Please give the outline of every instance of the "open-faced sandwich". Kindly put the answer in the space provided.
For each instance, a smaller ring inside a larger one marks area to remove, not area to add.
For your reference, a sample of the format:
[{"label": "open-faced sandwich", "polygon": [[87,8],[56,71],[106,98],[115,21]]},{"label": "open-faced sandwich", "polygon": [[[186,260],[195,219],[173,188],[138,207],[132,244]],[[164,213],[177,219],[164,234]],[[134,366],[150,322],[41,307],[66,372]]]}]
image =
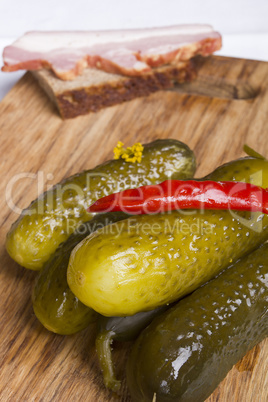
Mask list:
[{"label": "open-faced sandwich", "polygon": [[157,28],[105,31],[59,31],[49,32],[35,31],[27,33],[12,44],[4,49],[3,55],[4,65],[1,71],[15,71],[20,69],[31,70],[42,87],[57,106],[62,117],[69,118],[97,111],[104,107],[120,103],[164,89],[172,88],[174,85],[193,80],[196,76],[196,68],[193,58],[198,55],[207,56],[221,48],[221,35],[209,25],[181,25]]}]

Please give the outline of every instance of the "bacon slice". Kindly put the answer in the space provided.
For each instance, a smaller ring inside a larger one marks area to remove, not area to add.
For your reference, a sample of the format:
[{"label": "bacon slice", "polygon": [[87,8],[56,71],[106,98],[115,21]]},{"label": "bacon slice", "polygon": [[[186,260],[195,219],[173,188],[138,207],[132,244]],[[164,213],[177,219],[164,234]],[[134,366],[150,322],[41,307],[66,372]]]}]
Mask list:
[{"label": "bacon slice", "polygon": [[206,56],[221,48],[221,35],[209,25],[197,25],[182,25],[158,28],[146,29],[103,31],[73,31],[53,32],[33,31],[27,33],[12,44],[4,49],[3,55],[4,65],[1,71],[15,71],[20,69],[35,70],[46,68],[52,69],[57,76],[64,80],[72,80],[87,67],[93,67],[108,72],[131,76],[138,75],[151,71],[153,67],[157,67],[167,64],[175,64],[181,61],[186,61],[196,55]]}]

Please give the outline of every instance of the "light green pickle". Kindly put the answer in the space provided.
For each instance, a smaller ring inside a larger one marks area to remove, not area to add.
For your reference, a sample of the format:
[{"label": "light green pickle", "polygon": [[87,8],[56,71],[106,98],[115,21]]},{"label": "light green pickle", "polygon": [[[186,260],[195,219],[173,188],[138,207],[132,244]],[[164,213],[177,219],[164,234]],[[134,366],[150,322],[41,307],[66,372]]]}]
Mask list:
[{"label": "light green pickle", "polygon": [[141,163],[130,163],[122,159],[109,161],[93,169],[82,172],[64,180],[42,195],[29,206],[12,226],[7,235],[6,246],[9,255],[17,262],[24,267],[35,270],[41,269],[43,265],[56,250],[59,245],[67,239],[70,235],[81,223],[89,220],[93,216],[86,211],[88,206],[98,199],[108,194],[132,187],[137,187],[143,185],[159,183],[167,179],[186,178],[193,177],[195,170],[195,160],[194,155],[187,145],[172,139],[157,140],[144,146]]},{"label": "light green pickle", "polygon": [[95,311],[81,303],[78,299],[72,292],[67,283],[67,269],[70,255],[75,246],[93,231],[112,223],[124,219],[129,216],[120,212],[115,213],[99,214],[94,217],[90,221],[83,224],[63,243],[58,247],[56,251],[44,265],[44,266],[39,272],[34,285],[32,295],[33,308],[36,316],[43,325],[50,331],[63,335],[69,335],[77,332],[85,328],[91,323],[95,322],[98,315]]},{"label": "light green pickle", "polygon": [[[268,217],[260,213],[221,211],[174,211],[168,214],[146,215],[131,217],[116,224],[109,225],[110,231],[98,230],[79,243],[73,251],[70,258],[67,276],[69,286],[79,300],[101,314],[107,316],[123,316],[132,315],[141,311],[148,311],[164,304],[172,302],[188,294],[212,278],[230,264],[232,260],[238,259],[261,244],[268,237]],[[251,182],[268,188],[268,160],[254,158],[244,158],[224,165],[205,178],[209,180],[227,180]]]}]

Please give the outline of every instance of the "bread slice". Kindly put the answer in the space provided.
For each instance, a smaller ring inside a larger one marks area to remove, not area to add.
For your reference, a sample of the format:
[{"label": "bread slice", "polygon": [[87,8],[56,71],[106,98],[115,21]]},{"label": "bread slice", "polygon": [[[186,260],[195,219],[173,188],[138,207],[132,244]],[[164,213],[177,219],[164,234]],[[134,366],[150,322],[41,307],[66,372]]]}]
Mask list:
[{"label": "bread slice", "polygon": [[78,76],[73,81],[63,81],[55,76],[50,70],[44,69],[36,71],[31,71],[41,86],[56,105],[63,119],[71,118],[91,112],[96,112],[105,107],[115,105],[139,97],[146,96],[156,91],[171,88],[176,84],[187,82],[192,80],[196,77],[196,73],[193,60],[185,62],[180,62],[175,65],[168,65],[152,69],[151,72],[138,76],[126,76],[108,73],[97,69],[89,68],[85,69],[82,75]]}]

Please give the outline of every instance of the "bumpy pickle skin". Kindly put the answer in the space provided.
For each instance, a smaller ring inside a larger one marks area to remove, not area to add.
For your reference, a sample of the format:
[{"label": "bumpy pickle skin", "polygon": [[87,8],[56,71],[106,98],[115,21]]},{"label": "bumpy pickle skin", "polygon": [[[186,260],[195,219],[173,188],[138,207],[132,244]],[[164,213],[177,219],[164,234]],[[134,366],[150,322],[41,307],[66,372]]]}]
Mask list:
[{"label": "bumpy pickle skin", "polygon": [[130,355],[127,366],[127,381],[133,401],[142,402],[151,402],[155,394],[156,402],[169,402],[173,401],[188,402],[203,402],[215,389],[235,363],[241,359],[245,354],[268,335],[268,243],[237,262],[228,269],[202,287],[180,301],[170,310],[154,320],[143,332],[135,343]]},{"label": "bumpy pickle skin", "polygon": [[12,226],[7,235],[6,248],[9,254],[16,262],[25,267],[34,270],[40,270],[43,265],[56,250],[59,245],[67,239],[70,235],[81,223],[93,218],[86,210],[89,205],[102,196],[125,189],[142,185],[159,183],[167,178],[188,178],[193,177],[195,170],[195,156],[188,146],[176,140],[167,139],[165,140],[157,140],[145,145],[140,163],[130,163],[122,159],[109,161],[92,169],[75,175],[61,182],[32,202],[30,206],[24,210],[20,217]]},{"label": "bumpy pickle skin", "polygon": [[[67,275],[67,281],[72,291],[82,302],[101,314],[107,316],[119,316],[132,315],[141,311],[148,311],[166,303],[170,303],[186,295],[215,276],[233,260],[241,257],[261,244],[268,237],[268,217],[260,213],[237,213],[229,211],[174,211],[168,214],[133,216],[117,224],[116,228],[109,224],[111,230],[105,233],[100,229],[78,244],[71,254]],[[268,161],[254,158],[245,158],[225,164],[206,178],[213,180],[233,180],[250,182],[268,188]]]},{"label": "bumpy pickle skin", "polygon": [[72,293],[67,283],[67,268],[70,255],[74,247],[90,233],[99,228],[126,218],[128,215],[120,212],[116,213],[99,214],[89,221],[83,224],[63,243],[58,247],[56,251],[39,272],[33,288],[32,295],[33,308],[36,316],[43,325],[49,330],[58,334],[65,335],[73,334],[85,328],[91,323],[95,322],[98,316],[96,312],[79,301],[77,297]]}]

